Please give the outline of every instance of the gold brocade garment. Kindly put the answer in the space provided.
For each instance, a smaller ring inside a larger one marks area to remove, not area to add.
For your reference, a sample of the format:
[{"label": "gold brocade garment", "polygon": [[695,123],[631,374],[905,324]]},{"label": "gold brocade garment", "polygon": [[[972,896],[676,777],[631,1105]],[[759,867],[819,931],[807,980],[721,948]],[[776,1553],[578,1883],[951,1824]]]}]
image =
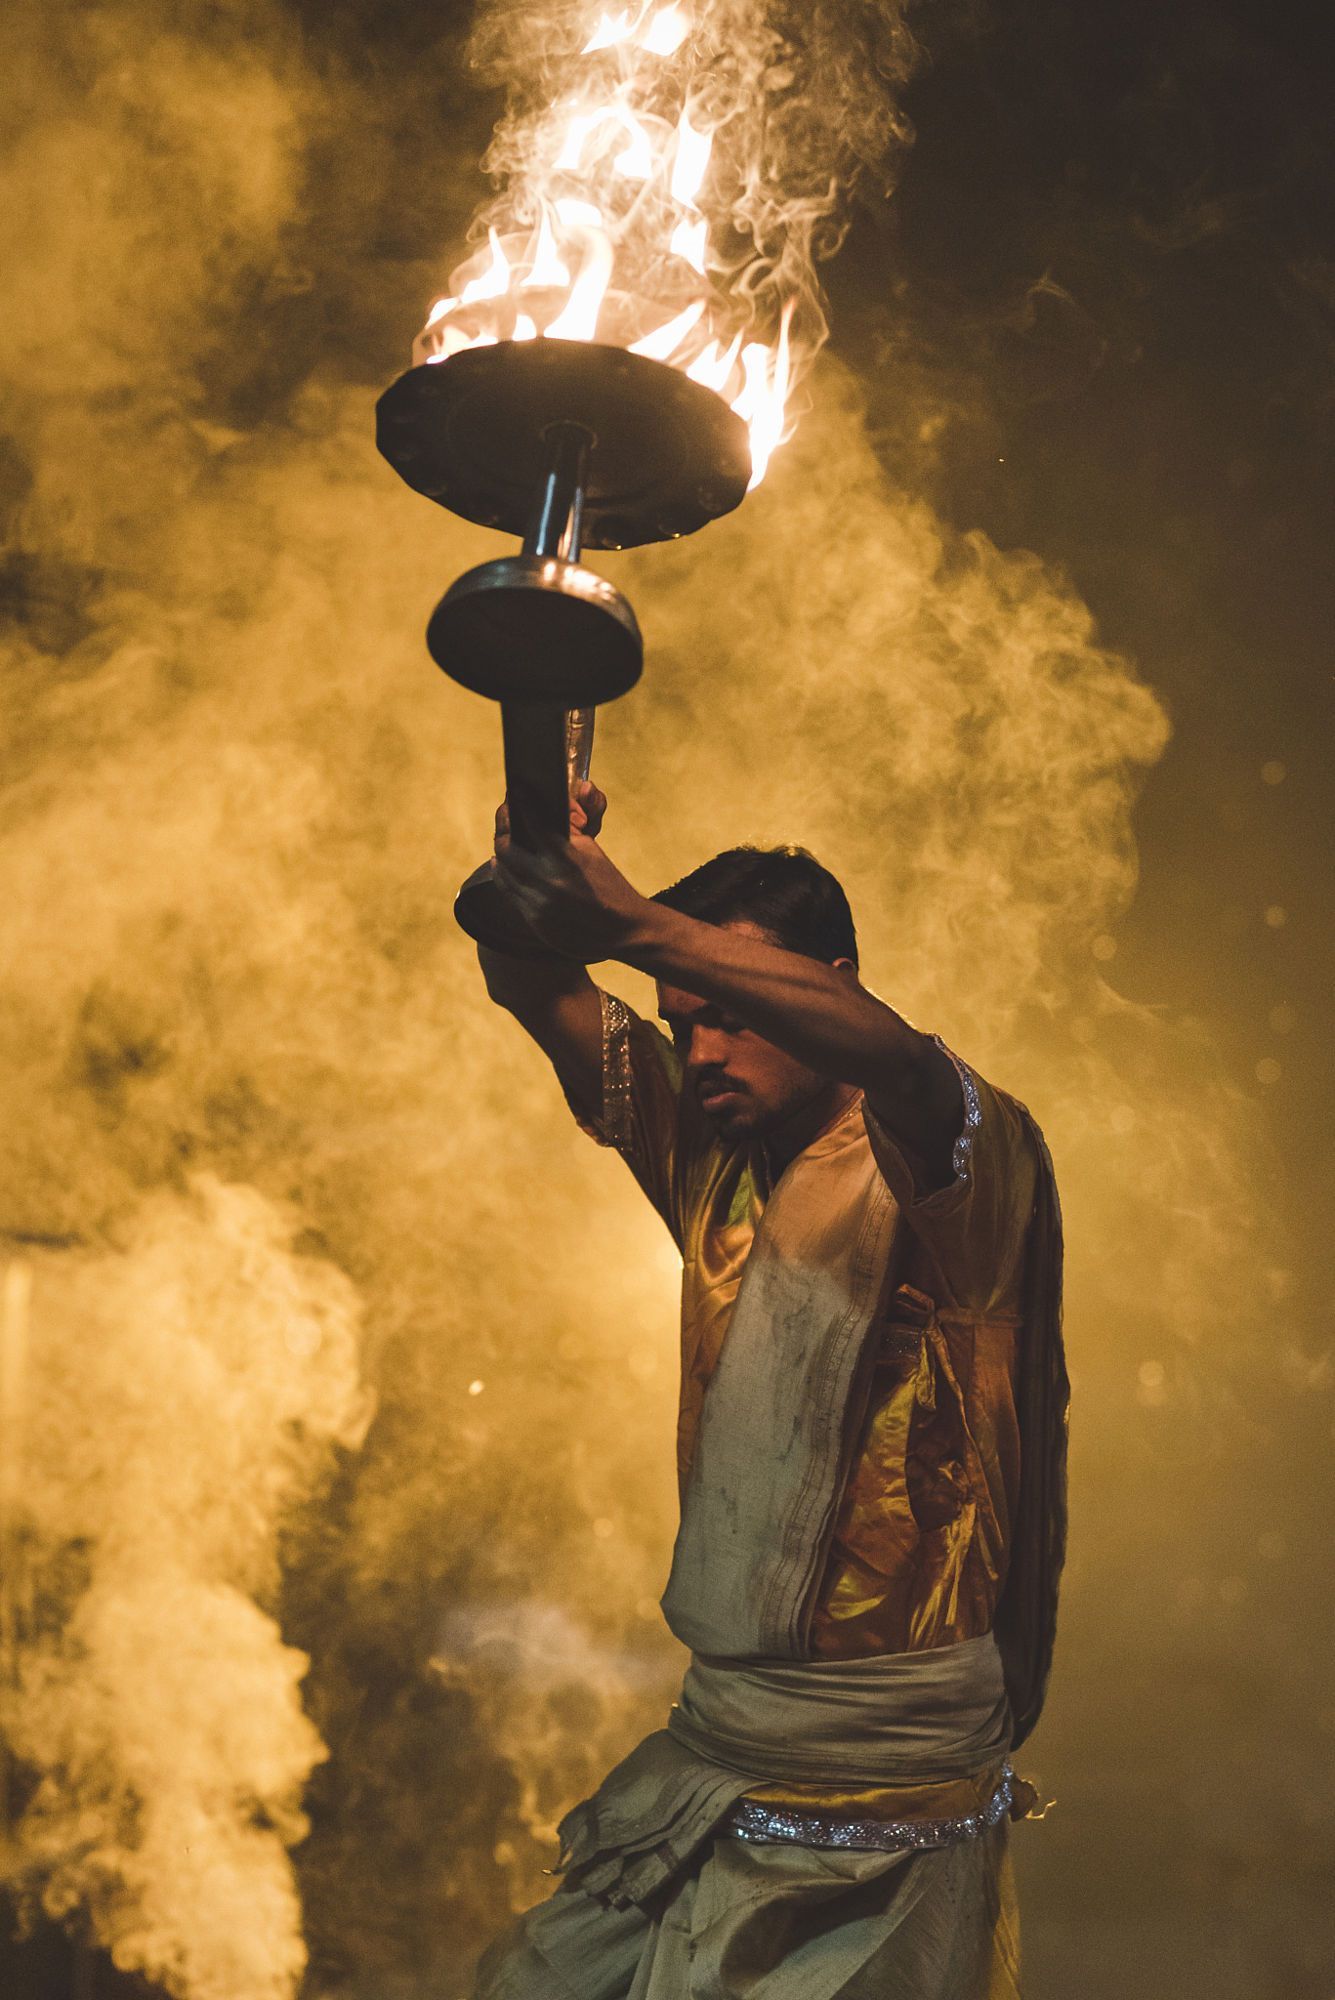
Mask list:
[{"label": "gold brocade garment", "polygon": [[[1017,1105],[958,1063],[966,1110],[950,1185],[923,1196],[895,1139],[858,1097],[801,1157],[853,1145],[868,1148],[898,1208],[894,1250],[856,1415],[857,1433],[806,1635],[809,1656],[838,1659],[945,1647],[990,1631],[1005,1577],[1021,1472],[1015,1369],[1026,1233],[1035,1198],[1037,1166],[1031,1128]],[[723,1143],[682,1084],[680,1065],[666,1037],[606,995],[607,1059],[605,1114],[598,1137],[617,1147],[674,1236],[683,1258],[678,1468],[684,1491],[708,1386],[723,1350],[738,1289],[770,1192],[763,1149]],[[912,1816],[920,1803],[903,1796],[827,1793],[823,1804],[886,1819]],[[830,1226],[856,1233],[862,1221],[855,1208]]]},{"label": "gold brocade garment", "polygon": [[[893,1139],[857,1099],[813,1147],[836,1145],[860,1125],[901,1208],[898,1286],[885,1306],[863,1431],[834,1532],[826,1578],[811,1619],[811,1652],[822,1657],[845,1657],[939,1647],[989,1630],[1005,1572],[1008,1530],[1019,1480],[1019,1442],[1013,1385],[1025,1228],[1034,1195],[1035,1169],[1023,1122],[1005,1096],[964,1070],[969,1118],[957,1152],[957,1177],[948,1187],[918,1199],[911,1169]],[[675,1237],[683,1257],[678,1469],[684,1486],[706,1389],[721,1353],[737,1291],[768,1194],[763,1151],[722,1144],[682,1088],[679,1064],[664,1035],[611,1001],[609,1104],[619,1129],[598,1135],[617,1145]]]},{"label": "gold brocade garment", "polygon": [[812,1650],[824,1658],[931,1648],[978,1636],[990,1629],[1005,1572],[1007,1523],[1019,1481],[1019,1443],[1012,1386],[1019,1315],[968,1316],[941,1312],[926,1295],[905,1285],[896,1293],[873,1380],[865,1433],[841,1509],[824,1586],[812,1620]]}]

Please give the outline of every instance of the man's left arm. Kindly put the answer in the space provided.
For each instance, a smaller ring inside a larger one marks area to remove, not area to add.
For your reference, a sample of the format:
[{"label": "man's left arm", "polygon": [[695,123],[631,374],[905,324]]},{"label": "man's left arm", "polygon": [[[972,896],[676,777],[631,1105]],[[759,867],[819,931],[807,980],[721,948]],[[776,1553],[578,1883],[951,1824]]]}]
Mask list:
[{"label": "man's left arm", "polygon": [[738,931],[711,925],[651,902],[636,891],[594,840],[575,833],[565,849],[533,854],[508,846],[497,855],[507,886],[532,926],[560,948],[596,959],[615,959],[712,1002],[807,1066],[832,1079],[862,1088],[872,1112],[908,1155],[921,1191],[946,1186],[953,1178],[952,1155],[964,1123],[965,1107],[959,1075],[944,1050],[861,985],[851,964],[837,968]]}]

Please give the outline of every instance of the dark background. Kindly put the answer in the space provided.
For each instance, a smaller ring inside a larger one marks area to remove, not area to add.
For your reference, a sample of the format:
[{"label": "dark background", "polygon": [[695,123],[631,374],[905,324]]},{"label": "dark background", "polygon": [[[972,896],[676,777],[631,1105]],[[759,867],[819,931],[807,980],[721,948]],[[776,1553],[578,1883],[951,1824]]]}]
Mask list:
[{"label": "dark background", "polygon": [[[1295,1326],[1314,1327],[1327,1348],[1332,1297],[1330,1107],[1331,657],[1332,178],[1328,23],[1316,10],[1230,5],[1074,6],[920,11],[929,64],[908,93],[918,137],[884,213],[862,212],[830,279],[834,345],[869,382],[885,453],[953,520],[1063,564],[1095,614],[1102,638],[1132,655],[1166,704],[1175,732],[1138,805],[1141,886],[1119,934],[1115,979],[1127,995],[1207,1023],[1240,1086],[1267,1096],[1265,1175],[1289,1235],[1292,1288],[1273,1302],[1257,1273],[1257,1313],[1279,1346]],[[1334,1941],[1321,1909],[1322,1850],[1294,1802],[1289,1825],[1248,1826],[1246,1784],[1182,1798],[1143,1780],[1157,1733],[1189,1680],[1198,1710],[1236,1734],[1267,1701],[1263,1635],[1250,1658],[1245,1625],[1241,1656],[1208,1635],[1150,1665],[1094,1755],[1109,1796],[1137,1769],[1127,1824],[1143,1823],[1143,1846],[1098,1871],[1059,1807],[1042,1842],[1019,1842],[1031,1991],[1042,2000],[1085,1990],[1097,1958],[1101,1992],[1159,1996],[1185,1988],[1264,1996],[1329,1991]],[[1312,1456],[1250,1456],[1235,1477],[1258,1482],[1257,1507],[1283,1528],[1328,1504],[1295,1466],[1320,1466],[1329,1419],[1310,1411]],[[1329,1629],[1328,1582],[1319,1557],[1288,1567],[1271,1600],[1319,1650]],[[946,418],[930,450],[896,419],[904,371]],[[1193,1487],[1164,1457],[1162,1567],[1147,1563],[1149,1593],[1172,1571],[1173,1516]],[[1128,1531],[1120,1559],[1133,1573],[1146,1551]],[[1329,1767],[1329,1705],[1312,1753]],[[1268,1389],[1258,1376],[1252,1408],[1265,1429]],[[1116,1677],[1116,1633],[1097,1641]],[[1283,1073],[1258,1084],[1256,1064],[1269,1058]],[[1314,1722],[1325,1698],[1313,1661]]]}]

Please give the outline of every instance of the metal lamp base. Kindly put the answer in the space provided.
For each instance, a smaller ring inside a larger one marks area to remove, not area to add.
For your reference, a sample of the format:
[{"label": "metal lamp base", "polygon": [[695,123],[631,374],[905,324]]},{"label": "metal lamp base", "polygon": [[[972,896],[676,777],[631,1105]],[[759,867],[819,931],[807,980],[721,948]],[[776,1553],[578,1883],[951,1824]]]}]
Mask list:
[{"label": "metal lamp base", "polygon": [[642,667],[642,642],[634,614],[627,600],[610,582],[578,564],[558,557],[523,554],[493,561],[466,572],[451,587],[435,610],[427,629],[427,646],[435,662],[462,686],[500,701],[559,701],[568,708],[586,708],[621,696],[638,681]]},{"label": "metal lamp base", "polygon": [[529,530],[534,499],[547,472],[549,432],[555,425],[575,425],[591,439],[582,500],[580,540],[589,550],[626,548],[687,535],[735,508],[746,494],[752,464],[746,426],[717,394],[668,365],[617,347],[577,341],[539,339],[478,347],[409,370],[384,392],[377,405],[377,445],[408,485],[465,519],[523,537]]},{"label": "metal lamp base", "polygon": [[553,956],[550,948],[537,938],[522,917],[506,899],[496,882],[494,861],[488,860],[467,877],[457,893],[453,908],[454,917],[460,928],[476,942],[510,957],[535,959]]}]

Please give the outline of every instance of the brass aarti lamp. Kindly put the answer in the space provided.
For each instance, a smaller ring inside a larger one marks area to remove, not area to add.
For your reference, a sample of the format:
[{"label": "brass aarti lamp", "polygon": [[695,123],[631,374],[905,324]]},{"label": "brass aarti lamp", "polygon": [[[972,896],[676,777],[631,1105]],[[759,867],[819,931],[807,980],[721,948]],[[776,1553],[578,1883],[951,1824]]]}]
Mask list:
[{"label": "brass aarti lamp", "polygon": [[[522,552],[473,567],[450,586],[429,620],[426,645],[437,664],[459,684],[500,703],[512,838],[532,849],[568,837],[570,788],[589,773],[596,707],[626,693],[641,676],[644,649],[633,609],[623,594],[580,562],[584,549],[621,549],[685,536],[738,506],[747,491],[752,465],[747,426],[718,394],[664,362],[598,342],[542,338],[475,346],[411,368],[382,395],[377,406],[377,444],[408,485],[463,518],[522,537]],[[457,921],[475,940],[510,953],[533,952],[534,937],[497,888],[490,860],[466,880],[454,904]]]}]

